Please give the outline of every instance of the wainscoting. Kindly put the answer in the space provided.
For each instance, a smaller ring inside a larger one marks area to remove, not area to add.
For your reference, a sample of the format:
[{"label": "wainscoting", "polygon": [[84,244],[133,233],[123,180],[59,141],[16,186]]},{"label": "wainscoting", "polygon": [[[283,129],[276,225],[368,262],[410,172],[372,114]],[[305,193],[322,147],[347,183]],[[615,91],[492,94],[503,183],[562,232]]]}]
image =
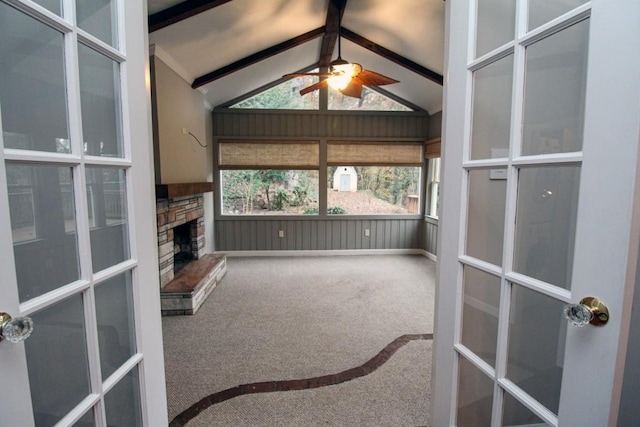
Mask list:
[{"label": "wainscoting", "polygon": [[424,222],[424,245],[423,249],[429,253],[437,256],[437,243],[438,223],[438,219],[433,218],[429,217],[425,217]]},{"label": "wainscoting", "polygon": [[[306,250],[357,250],[380,249],[424,249],[424,230],[425,223],[422,218],[412,219],[315,219],[217,219],[215,225],[216,251]],[[279,231],[283,231],[283,237],[279,237]],[[367,230],[369,230],[369,236],[365,236]]]}]

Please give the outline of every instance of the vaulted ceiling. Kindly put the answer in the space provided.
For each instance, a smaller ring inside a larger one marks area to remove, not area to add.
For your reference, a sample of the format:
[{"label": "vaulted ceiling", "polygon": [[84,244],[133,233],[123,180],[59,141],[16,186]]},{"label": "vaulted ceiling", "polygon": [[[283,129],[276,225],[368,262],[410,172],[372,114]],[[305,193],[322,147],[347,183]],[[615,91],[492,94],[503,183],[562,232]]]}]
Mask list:
[{"label": "vaulted ceiling", "polygon": [[148,0],[150,34],[149,40],[156,54],[194,87],[204,93],[208,104],[218,106],[280,79],[286,74],[321,64],[325,65],[337,56],[338,24],[342,29],[342,57],[351,62],[359,62],[363,67],[401,81],[382,88],[433,114],[442,109],[442,79],[444,56],[444,2],[440,0],[165,0]]}]

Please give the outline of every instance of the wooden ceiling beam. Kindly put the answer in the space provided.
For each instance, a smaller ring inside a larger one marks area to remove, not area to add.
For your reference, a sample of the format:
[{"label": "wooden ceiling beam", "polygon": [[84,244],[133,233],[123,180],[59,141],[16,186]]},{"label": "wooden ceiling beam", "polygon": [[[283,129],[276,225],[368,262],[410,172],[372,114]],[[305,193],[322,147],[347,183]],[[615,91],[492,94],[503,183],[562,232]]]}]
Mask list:
[{"label": "wooden ceiling beam", "polygon": [[148,21],[149,33],[156,31],[211,9],[231,1],[232,0],[187,0],[159,12],[153,14],[149,16]]},{"label": "wooden ceiling beam", "polygon": [[441,85],[443,85],[443,76],[415,62],[369,40],[343,27],[341,29],[341,33],[343,37],[362,47],[371,51],[403,67],[428,79]]},{"label": "wooden ceiling beam", "polygon": [[328,68],[332,58],[338,36],[339,30],[346,5],[347,0],[330,0],[328,5],[327,16],[325,26],[326,30],[322,42],[319,60],[319,66],[322,68]]},{"label": "wooden ceiling beam", "polygon": [[325,31],[325,27],[323,26],[291,39],[274,46],[268,48],[239,60],[228,65],[196,78],[191,87],[195,89],[232,73],[290,49],[312,40],[323,35]]}]

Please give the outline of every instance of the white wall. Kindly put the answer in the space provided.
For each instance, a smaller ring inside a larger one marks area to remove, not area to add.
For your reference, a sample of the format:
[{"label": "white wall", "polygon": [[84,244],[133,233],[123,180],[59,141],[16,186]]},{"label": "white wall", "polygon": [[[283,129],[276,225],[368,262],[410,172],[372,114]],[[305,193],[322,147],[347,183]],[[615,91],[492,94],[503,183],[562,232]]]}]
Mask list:
[{"label": "white wall", "polygon": [[[154,56],[151,59],[152,64],[154,124],[154,145],[156,169],[156,184],[163,184],[206,182],[213,182],[213,120],[211,112],[205,105],[204,95],[191,87],[190,83],[186,81],[158,57]],[[204,193],[205,213],[205,253],[213,253],[214,249],[214,199],[213,192]],[[183,134],[183,128],[194,135]]]},{"label": "white wall", "polygon": [[[159,58],[153,56],[154,68],[154,104],[157,114],[157,122],[154,127],[156,131],[156,140],[160,167],[155,182],[163,184],[197,182],[204,182],[211,178],[212,167],[209,160],[212,156],[211,134],[207,129],[212,119],[210,112],[205,108],[204,97],[200,92],[191,88],[190,84],[183,79]],[[195,138],[208,147],[204,148],[198,144]],[[195,135],[183,134],[183,128]]]}]

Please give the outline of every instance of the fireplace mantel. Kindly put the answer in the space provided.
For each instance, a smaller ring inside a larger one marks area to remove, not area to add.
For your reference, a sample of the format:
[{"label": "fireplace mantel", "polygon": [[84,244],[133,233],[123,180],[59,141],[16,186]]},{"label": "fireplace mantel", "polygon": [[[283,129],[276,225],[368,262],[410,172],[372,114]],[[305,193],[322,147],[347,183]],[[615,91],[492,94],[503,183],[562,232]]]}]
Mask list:
[{"label": "fireplace mantel", "polygon": [[164,184],[156,185],[156,199],[171,199],[181,197],[185,197],[214,191],[214,182],[197,182],[195,183],[186,183]]}]

